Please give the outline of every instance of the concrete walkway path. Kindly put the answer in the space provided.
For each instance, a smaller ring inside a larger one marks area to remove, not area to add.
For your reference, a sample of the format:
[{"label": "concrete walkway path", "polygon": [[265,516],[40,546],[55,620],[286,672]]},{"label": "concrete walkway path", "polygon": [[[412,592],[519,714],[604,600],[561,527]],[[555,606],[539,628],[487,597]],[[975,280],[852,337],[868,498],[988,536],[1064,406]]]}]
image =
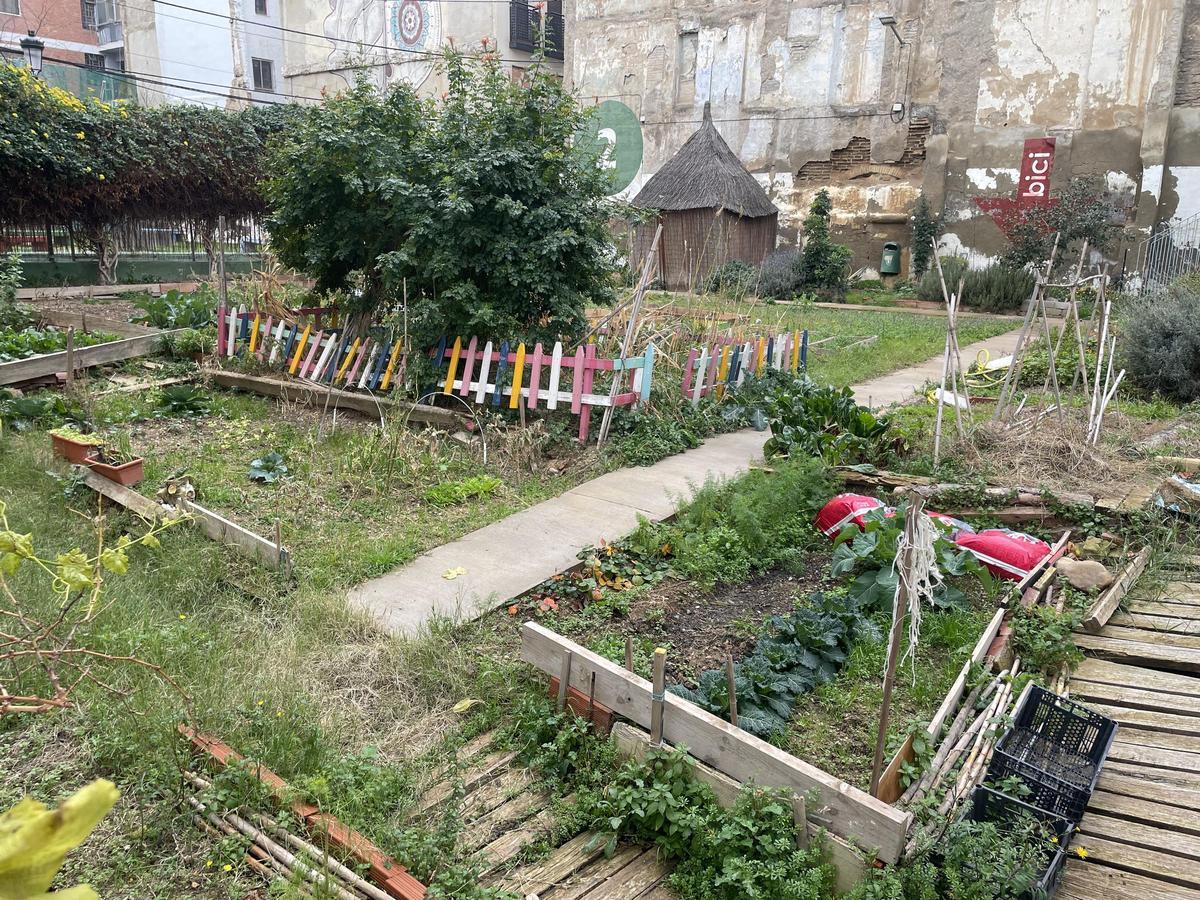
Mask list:
[{"label": "concrete walkway path", "polygon": [[[733,477],[762,456],[763,445],[770,433],[746,430],[713,437],[700,446],[647,467],[629,468],[608,473],[424,554],[399,569],[359,585],[349,593],[350,604],[368,611],[387,632],[413,636],[434,616],[468,621],[518,596],[574,564],[579,550],[602,539],[619,539],[636,528],[639,518],[663,519],[707,480]],[[940,380],[942,361],[939,357],[853,387],[859,402],[878,408],[908,401],[924,383]],[[963,348],[964,366],[985,348],[994,357],[1013,352],[1016,330]],[[460,567],[466,572],[450,580],[443,576]]]}]

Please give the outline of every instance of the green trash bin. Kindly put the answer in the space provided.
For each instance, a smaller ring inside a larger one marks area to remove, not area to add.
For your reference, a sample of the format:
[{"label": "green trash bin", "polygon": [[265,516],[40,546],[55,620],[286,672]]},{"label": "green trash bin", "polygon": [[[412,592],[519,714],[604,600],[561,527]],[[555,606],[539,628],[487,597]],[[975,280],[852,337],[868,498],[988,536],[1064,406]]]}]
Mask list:
[{"label": "green trash bin", "polygon": [[901,249],[899,244],[895,242],[889,241],[884,244],[879,270],[881,275],[896,275],[900,274],[901,268]]}]

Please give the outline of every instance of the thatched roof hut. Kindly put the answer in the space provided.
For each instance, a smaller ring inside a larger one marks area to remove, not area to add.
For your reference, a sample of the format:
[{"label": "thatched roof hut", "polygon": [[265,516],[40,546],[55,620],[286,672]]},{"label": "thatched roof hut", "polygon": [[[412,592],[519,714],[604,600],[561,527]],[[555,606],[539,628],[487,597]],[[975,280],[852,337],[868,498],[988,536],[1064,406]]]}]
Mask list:
[{"label": "thatched roof hut", "polygon": [[634,206],[659,211],[658,219],[639,227],[632,258],[639,261],[648,251],[658,222],[664,226],[658,254],[661,276],[667,289],[684,289],[701,284],[714,269],[733,258],[757,266],[775,247],[778,211],[760,184],[745,168],[721,136],[712,121],[710,105],[705,102],[702,125],[644,186],[633,200]]}]

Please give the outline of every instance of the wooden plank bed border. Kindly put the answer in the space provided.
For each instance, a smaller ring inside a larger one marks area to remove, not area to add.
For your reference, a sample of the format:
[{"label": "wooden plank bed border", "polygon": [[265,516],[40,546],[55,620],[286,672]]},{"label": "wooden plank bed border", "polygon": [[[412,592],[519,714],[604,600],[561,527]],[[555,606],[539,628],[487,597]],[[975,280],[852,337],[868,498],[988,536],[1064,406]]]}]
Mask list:
[{"label": "wooden plank bed border", "polygon": [[1106,624],[1132,586],[1145,569],[1151,556],[1151,548],[1145,547],[1125,565],[1111,586],[1102,593],[1092,606],[1082,624],[1083,629],[1091,634],[1097,634]]},{"label": "wooden plank bed border", "polygon": [[317,405],[329,404],[330,408],[350,409],[377,417],[382,411],[394,408],[410,409],[409,418],[415,422],[424,422],[448,427],[460,425],[462,416],[452,411],[423,404],[407,404],[381,396],[347,392],[325,386],[312,385],[299,381],[288,381],[211,369],[202,369],[203,374],[210,376],[216,384],[226,387],[242,389],[265,396]]},{"label": "wooden plank bed border", "polygon": [[[180,329],[158,332],[73,350],[74,366],[77,370],[151,354],[157,351],[163,336],[177,333]],[[61,351],[0,364],[0,386],[52,375],[67,370],[67,351]]]},{"label": "wooden plank bed border", "polygon": [[[808,812],[810,820],[876,854],[884,862],[896,862],[902,856],[911,817],[885,803],[670,693],[664,697],[663,739],[687,750],[692,756],[740,782],[787,789],[802,795],[815,789],[820,795]],[[650,725],[652,702],[652,683],[532,621],[522,625],[522,659],[549,675],[560,675],[565,653],[572,653],[569,675],[570,686],[591,692],[591,677],[595,675],[595,700],[644,728]]]}]

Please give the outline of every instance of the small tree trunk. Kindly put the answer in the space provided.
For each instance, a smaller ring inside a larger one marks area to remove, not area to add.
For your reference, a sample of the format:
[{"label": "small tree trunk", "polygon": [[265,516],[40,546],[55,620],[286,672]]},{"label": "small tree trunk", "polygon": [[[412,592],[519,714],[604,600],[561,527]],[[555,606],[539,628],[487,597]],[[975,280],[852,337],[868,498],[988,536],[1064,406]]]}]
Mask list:
[{"label": "small tree trunk", "polygon": [[210,278],[215,278],[218,274],[216,247],[215,224],[208,220],[196,223],[196,225],[209,267]]},{"label": "small tree trunk", "polygon": [[117,267],[119,252],[115,236],[108,225],[96,225],[88,227],[85,233],[85,238],[97,255],[98,271],[100,283],[107,285],[116,283]]}]

